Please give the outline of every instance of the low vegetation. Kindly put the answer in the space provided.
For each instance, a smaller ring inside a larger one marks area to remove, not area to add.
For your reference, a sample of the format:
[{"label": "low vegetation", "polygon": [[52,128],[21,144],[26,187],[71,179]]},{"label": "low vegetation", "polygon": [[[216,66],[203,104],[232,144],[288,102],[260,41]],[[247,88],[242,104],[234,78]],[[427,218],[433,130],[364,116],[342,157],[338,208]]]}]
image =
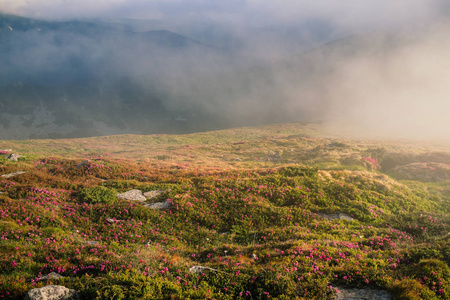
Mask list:
[{"label": "low vegetation", "polygon": [[[375,153],[363,153],[347,165],[331,161],[326,165],[321,154],[314,157],[315,162],[299,164],[274,159],[249,165],[246,161],[205,167],[176,160],[158,165],[153,161],[126,160],[115,157],[102,157],[86,161],[78,157],[53,157],[29,153],[15,163],[0,155],[0,175],[20,171],[27,172],[10,178],[0,178],[0,299],[22,299],[28,290],[51,284],[62,285],[80,292],[84,299],[334,299],[337,288],[367,288],[388,290],[395,299],[450,299],[450,203],[445,182],[398,181],[381,173],[381,156],[375,159]],[[169,209],[153,210],[139,202],[117,199],[116,194],[130,190],[166,192],[146,202],[170,201]],[[51,272],[63,275],[62,279],[40,279]],[[260,150],[248,148],[241,153],[258,155]],[[345,213],[346,219],[326,217]],[[354,147],[335,144],[340,150]],[[221,153],[205,152],[205,156]],[[240,144],[231,147],[245,147]]]}]

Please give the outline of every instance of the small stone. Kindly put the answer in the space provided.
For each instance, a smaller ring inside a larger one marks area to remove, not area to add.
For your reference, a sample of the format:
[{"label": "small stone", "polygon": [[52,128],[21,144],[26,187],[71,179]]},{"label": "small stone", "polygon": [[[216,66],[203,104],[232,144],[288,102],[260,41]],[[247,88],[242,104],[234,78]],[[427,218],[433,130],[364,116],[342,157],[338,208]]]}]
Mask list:
[{"label": "small stone", "polygon": [[133,201],[142,201],[140,202],[146,201],[146,198],[140,190],[135,189],[126,192],[117,194],[117,198],[120,199],[128,200]]},{"label": "small stone", "polygon": [[342,212],[336,212],[338,213],[328,214],[322,213],[318,213],[318,215],[327,220],[347,220],[352,221],[355,219]]},{"label": "small stone", "polygon": [[82,162],[77,165],[77,168],[81,168],[81,167],[89,162],[89,160],[86,160]]},{"label": "small stone", "polygon": [[47,275],[43,276],[38,279],[38,281],[52,279],[58,279],[63,278],[65,277],[57,273],[53,272],[52,272]]},{"label": "small stone", "polygon": [[122,220],[118,220],[114,218],[107,218],[106,221],[111,224],[115,224],[121,221]]},{"label": "small stone", "polygon": [[6,179],[10,178],[23,174],[28,173],[25,171],[20,171],[16,172],[8,174],[1,175],[1,177],[6,178],[8,178]]},{"label": "small stone", "polygon": [[63,286],[54,285],[51,285],[40,288],[33,289],[28,292],[24,299],[27,300],[79,300],[81,299],[80,295],[77,291],[67,288]]}]

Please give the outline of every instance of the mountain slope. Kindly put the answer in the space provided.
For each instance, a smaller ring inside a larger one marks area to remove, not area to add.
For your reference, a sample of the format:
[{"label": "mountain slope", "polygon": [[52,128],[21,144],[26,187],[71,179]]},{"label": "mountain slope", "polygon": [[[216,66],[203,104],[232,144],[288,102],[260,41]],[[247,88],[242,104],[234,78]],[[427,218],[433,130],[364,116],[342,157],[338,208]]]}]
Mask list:
[{"label": "mountain slope", "polygon": [[[139,33],[122,30],[91,22],[78,21],[62,22],[41,21],[11,16],[0,15],[0,103],[1,109],[0,134],[1,138],[60,137],[99,135],[111,133],[136,132],[146,133],[153,132],[172,131],[171,119],[181,118],[196,111],[185,112],[185,108],[171,107],[167,104],[171,99],[166,87],[161,84],[169,77],[183,78],[185,72],[219,56],[217,50],[198,43],[186,37],[164,30]],[[44,119],[39,119],[38,111],[45,111],[54,121],[51,125]],[[186,130],[194,130],[198,127],[195,123],[185,126]],[[30,120],[42,128],[30,127],[26,120]]]}]

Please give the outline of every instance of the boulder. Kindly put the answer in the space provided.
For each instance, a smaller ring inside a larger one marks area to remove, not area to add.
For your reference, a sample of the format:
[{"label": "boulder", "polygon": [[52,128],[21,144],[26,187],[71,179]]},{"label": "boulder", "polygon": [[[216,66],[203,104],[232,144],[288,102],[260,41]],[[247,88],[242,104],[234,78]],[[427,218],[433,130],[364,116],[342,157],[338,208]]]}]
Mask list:
[{"label": "boulder", "polygon": [[166,192],[167,191],[159,190],[153,190],[155,191],[150,191],[146,192],[143,194],[146,198],[147,199],[151,199],[157,197]]},{"label": "boulder", "polygon": [[126,192],[117,194],[117,198],[120,199],[128,200],[133,201],[142,201],[140,202],[146,201],[146,198],[140,190],[135,189]]},{"label": "boulder", "polygon": [[81,299],[80,295],[77,291],[67,288],[63,286],[54,285],[51,285],[40,288],[33,289],[28,292],[24,299],[27,300],[79,300]]}]

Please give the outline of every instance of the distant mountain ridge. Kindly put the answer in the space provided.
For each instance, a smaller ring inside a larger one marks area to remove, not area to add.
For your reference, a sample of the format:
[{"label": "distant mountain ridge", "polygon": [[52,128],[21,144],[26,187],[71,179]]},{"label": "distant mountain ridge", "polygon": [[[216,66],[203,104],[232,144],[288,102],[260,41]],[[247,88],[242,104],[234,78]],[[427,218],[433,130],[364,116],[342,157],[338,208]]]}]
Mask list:
[{"label": "distant mountain ridge", "polygon": [[[154,31],[134,32],[125,24],[97,21],[43,21],[2,14],[0,20],[0,139],[12,139],[70,137],[128,133],[148,134],[153,133],[183,133],[282,122],[323,122],[331,120],[346,123],[352,129],[367,123],[373,132],[390,132],[397,124],[397,115],[404,115],[404,105],[420,106],[421,100],[417,95],[430,93],[433,73],[442,72],[437,78],[445,78],[444,64],[436,64],[434,58],[448,55],[445,50],[450,48],[442,37],[432,30],[402,34],[370,33],[347,36],[281,59],[269,58],[254,61],[252,54],[220,49],[200,43],[188,37],[160,28]],[[417,127],[432,130],[433,124],[426,119],[416,122],[425,116],[418,111],[409,115],[405,128]],[[35,119],[44,112],[54,121],[52,125]],[[427,82],[422,88],[417,82]],[[379,123],[380,118],[391,121]]]},{"label": "distant mountain ridge", "polygon": [[[53,137],[66,136],[70,137],[125,132],[154,132],[160,130],[171,131],[170,126],[171,120],[183,118],[184,110],[175,108],[167,109],[163,104],[169,96],[162,85],[166,78],[172,76],[174,70],[187,70],[195,67],[204,59],[223,55],[215,49],[197,42],[187,37],[165,30],[142,32],[133,32],[91,22],[77,21],[44,21],[1,14],[0,19],[0,102],[1,111],[0,126],[0,136],[4,138]],[[55,117],[54,131],[46,133],[35,128],[25,129],[35,116],[34,111],[43,109]],[[76,129],[71,133],[57,129],[66,127],[68,121]],[[22,128],[21,133],[13,127]]]}]

